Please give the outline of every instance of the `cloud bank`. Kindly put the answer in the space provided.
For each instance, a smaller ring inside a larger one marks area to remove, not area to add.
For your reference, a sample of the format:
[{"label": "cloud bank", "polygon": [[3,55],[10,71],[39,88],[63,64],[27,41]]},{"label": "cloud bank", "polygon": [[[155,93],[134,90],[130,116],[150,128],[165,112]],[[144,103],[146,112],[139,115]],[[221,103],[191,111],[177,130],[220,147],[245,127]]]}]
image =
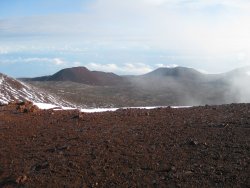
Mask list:
[{"label": "cloud bank", "polygon": [[107,72],[116,72],[116,73],[124,75],[125,74],[135,75],[139,75],[147,73],[153,70],[154,67],[152,67],[143,63],[127,63],[117,66],[119,65],[113,64],[102,64],[94,63],[90,63],[86,65],[90,70],[97,70]]},{"label": "cloud bank", "polygon": [[[245,0],[223,0],[219,1],[211,0],[134,0],[97,0],[82,4],[82,9],[87,11],[68,12],[63,13],[26,16],[14,16],[0,19],[0,55],[4,55],[18,52],[27,51],[42,53],[49,50],[55,53],[55,58],[63,59],[69,52],[71,56],[81,53],[91,54],[92,56],[87,61],[83,55],[77,61],[94,68],[89,62],[96,62],[96,68],[104,69],[108,68],[121,72],[118,67],[124,66],[124,70],[135,69],[144,72],[157,64],[178,64],[191,67],[203,69],[209,72],[224,72],[234,68],[249,65],[250,61],[250,24],[249,20],[250,14],[250,2]],[[119,57],[112,59],[112,62],[106,62],[102,59],[111,59],[115,54],[105,52],[113,50],[118,51],[124,59],[121,61]],[[165,58],[160,63],[158,59],[149,58],[157,51],[159,56],[164,55],[175,57],[173,58]],[[148,66],[141,69],[139,65],[130,66],[126,65],[128,61],[139,62]],[[133,52],[140,50],[144,53],[144,58]],[[63,65],[61,61],[56,61],[58,65]],[[60,56],[59,51],[64,56]],[[47,48],[51,45],[51,49]],[[61,46],[65,46],[64,50]]]}]

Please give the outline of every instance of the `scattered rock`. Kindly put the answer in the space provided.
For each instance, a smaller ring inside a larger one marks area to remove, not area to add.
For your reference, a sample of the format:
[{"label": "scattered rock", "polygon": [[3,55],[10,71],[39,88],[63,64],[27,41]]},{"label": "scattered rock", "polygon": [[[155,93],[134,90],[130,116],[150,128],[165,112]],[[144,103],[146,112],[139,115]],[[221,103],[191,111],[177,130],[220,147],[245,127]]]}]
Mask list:
[{"label": "scattered rock", "polygon": [[196,146],[200,143],[196,140],[190,139],[189,141],[188,139],[188,144],[194,146]]},{"label": "scattered rock", "polygon": [[21,175],[23,176],[19,176],[16,180],[16,183],[20,184],[24,184],[28,179],[29,178],[25,175]]},{"label": "scattered rock", "polygon": [[185,175],[192,175],[194,173],[191,171],[187,171],[186,170]]},{"label": "scattered rock", "polygon": [[68,145],[62,145],[64,146],[59,146],[55,148],[58,150],[69,150],[70,148],[70,146]]},{"label": "scattered rock", "polygon": [[171,171],[175,172],[176,171],[176,167],[174,166],[172,166],[171,169]]},{"label": "scattered rock", "polygon": [[45,169],[49,167],[49,163],[46,161],[44,162],[43,162],[39,164],[36,164],[35,167],[34,165],[32,169],[36,171],[41,171],[39,170]]},{"label": "scattered rock", "polygon": [[26,102],[21,102],[17,103],[17,109],[19,112],[26,113],[31,112],[35,113],[33,112],[38,112],[40,109],[35,105],[33,105],[33,103],[29,101],[24,101]]}]

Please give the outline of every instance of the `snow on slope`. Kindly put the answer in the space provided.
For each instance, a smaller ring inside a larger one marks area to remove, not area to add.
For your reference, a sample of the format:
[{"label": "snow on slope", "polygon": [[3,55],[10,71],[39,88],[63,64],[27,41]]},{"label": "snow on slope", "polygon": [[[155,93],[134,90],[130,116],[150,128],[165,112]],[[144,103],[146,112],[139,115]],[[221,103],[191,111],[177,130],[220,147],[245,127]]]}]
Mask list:
[{"label": "snow on slope", "polygon": [[22,101],[27,100],[31,101],[35,103],[48,103],[60,106],[73,106],[69,102],[62,100],[57,97],[55,97],[50,94],[43,92],[32,86],[30,86],[14,79],[5,75],[0,73],[0,103],[5,104],[15,100]]}]

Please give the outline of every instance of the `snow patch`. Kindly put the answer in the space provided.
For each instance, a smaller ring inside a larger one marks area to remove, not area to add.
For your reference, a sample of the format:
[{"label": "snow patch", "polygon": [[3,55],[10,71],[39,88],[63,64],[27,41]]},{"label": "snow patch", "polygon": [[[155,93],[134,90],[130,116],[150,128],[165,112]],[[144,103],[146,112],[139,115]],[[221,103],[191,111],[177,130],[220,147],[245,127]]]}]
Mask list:
[{"label": "snow patch", "polygon": [[81,112],[90,113],[102,112],[115,111],[119,109],[120,108],[94,108],[92,109],[82,109],[80,110]]},{"label": "snow patch", "polygon": [[171,106],[171,108],[176,108],[174,109],[179,108],[189,108],[193,106]]},{"label": "snow patch", "polygon": [[0,84],[2,84],[4,80],[4,77],[2,75],[0,78]]},{"label": "snow patch", "polygon": [[[169,106],[151,106],[147,107],[130,107],[114,108],[100,108],[86,109],[82,109],[80,110],[81,112],[90,113],[102,112],[115,111],[121,109],[146,109],[150,110],[148,109],[164,108],[168,108]],[[188,108],[192,106],[190,106],[170,106],[172,108]]]},{"label": "snow patch", "polygon": [[59,108],[61,107],[52,104],[42,103],[34,103],[34,105],[35,105],[40,109],[48,109]]},{"label": "snow patch", "polygon": [[[150,107],[132,107],[114,108],[100,108],[78,109],[79,110],[81,111],[79,112],[89,113],[112,112],[121,109],[149,109],[164,108],[168,108],[168,106],[152,106]],[[42,109],[46,109],[63,110],[77,110],[77,109],[77,108],[68,107],[52,105],[53,104],[41,103],[34,103],[38,108]],[[188,108],[192,106],[190,106],[171,106],[171,108]]]},{"label": "snow patch", "polygon": [[0,104],[8,104],[8,102],[6,100],[0,99]]}]

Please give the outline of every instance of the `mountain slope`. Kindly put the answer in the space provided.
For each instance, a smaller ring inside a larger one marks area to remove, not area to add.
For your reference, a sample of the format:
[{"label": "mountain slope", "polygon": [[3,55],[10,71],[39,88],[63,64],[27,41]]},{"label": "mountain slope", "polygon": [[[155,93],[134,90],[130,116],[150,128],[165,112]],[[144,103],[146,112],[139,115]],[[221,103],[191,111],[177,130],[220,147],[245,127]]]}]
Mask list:
[{"label": "mountain slope", "polygon": [[177,67],[173,68],[159,68],[153,71],[143,75],[141,76],[145,78],[148,77],[169,77],[178,78],[191,79],[204,76],[205,75],[201,73],[195,70],[195,69],[183,67]]},{"label": "mountain slope", "polygon": [[153,71],[143,75],[135,76],[128,78],[132,84],[139,88],[142,88],[148,90],[156,90],[170,92],[188,92],[192,92],[196,91],[193,89],[199,90],[203,85],[212,84],[212,85],[219,81],[221,77],[220,75],[205,74],[201,73],[196,70],[191,68],[181,67],[176,67],[174,68],[159,68]]},{"label": "mountain slope", "polygon": [[250,87],[248,86],[250,82],[250,70],[246,68],[237,69],[224,74],[204,74],[194,69],[182,67],[177,67],[175,68],[161,68],[146,74],[137,76],[124,76],[123,81],[116,85],[95,85],[64,81],[61,82],[51,81],[34,82],[34,81],[29,82],[30,84],[49,91],[49,92],[62,97],[70,101],[79,105],[85,105],[89,107],[114,107],[137,106],[158,106],[177,105],[186,106],[212,104],[223,104],[245,102],[250,102]]},{"label": "mountain slope", "polygon": [[27,79],[23,79],[26,81],[68,81],[85,84],[92,85],[116,85],[122,82],[123,78],[113,73],[109,73],[97,71],[91,71],[84,67],[72,67],[74,68],[69,68],[63,69],[56,73],[50,76],[39,77],[35,78]]},{"label": "mountain slope", "polygon": [[228,72],[222,74],[224,79],[235,79],[241,77],[239,78],[244,78],[248,79],[250,76],[250,66],[248,66],[244,67],[238,68]]},{"label": "mountain slope", "polygon": [[9,102],[17,100],[20,101],[28,100],[33,102],[40,103],[49,103],[61,106],[71,106],[73,105],[66,101],[47,93],[40,90],[32,86],[30,86],[5,75],[0,73],[0,103],[5,104]]}]

